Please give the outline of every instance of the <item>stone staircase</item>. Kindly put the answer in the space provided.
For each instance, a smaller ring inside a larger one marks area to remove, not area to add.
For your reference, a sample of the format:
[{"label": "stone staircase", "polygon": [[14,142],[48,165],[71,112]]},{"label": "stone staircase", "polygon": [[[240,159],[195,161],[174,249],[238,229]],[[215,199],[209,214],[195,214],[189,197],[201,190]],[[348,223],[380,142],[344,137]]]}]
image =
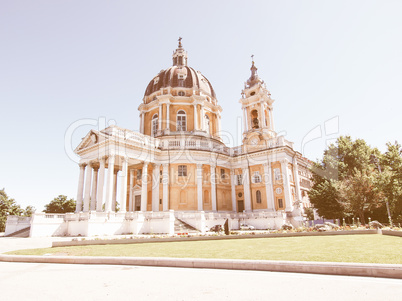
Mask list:
[{"label": "stone staircase", "polygon": [[177,218],[175,218],[174,226],[174,230],[175,234],[184,233],[199,233],[200,231],[188,224],[182,220]]},{"label": "stone staircase", "polygon": [[27,227],[17,231],[4,236],[5,237],[29,237],[31,227],[29,227],[31,226]]}]

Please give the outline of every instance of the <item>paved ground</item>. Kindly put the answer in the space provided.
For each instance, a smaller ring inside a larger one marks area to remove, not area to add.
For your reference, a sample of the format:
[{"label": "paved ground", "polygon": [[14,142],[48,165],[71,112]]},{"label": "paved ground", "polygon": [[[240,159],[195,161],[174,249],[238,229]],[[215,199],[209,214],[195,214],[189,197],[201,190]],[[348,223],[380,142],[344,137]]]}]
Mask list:
[{"label": "paved ground", "polygon": [[7,237],[0,237],[0,254],[6,252],[15,250],[24,249],[44,248],[51,247],[53,241],[65,241],[67,240],[69,241],[73,238],[69,237],[41,237],[29,238]]},{"label": "paved ground", "polygon": [[[402,292],[402,280],[378,278],[338,276],[252,271],[195,269],[125,266],[18,263],[0,262],[0,284],[1,300],[113,300],[241,300],[346,300],[379,300],[384,301],[401,300]],[[20,249],[50,247],[52,241],[71,240],[71,238],[8,238],[0,237],[0,253]]]},{"label": "paved ground", "polygon": [[379,300],[384,301],[401,300],[402,290],[402,280],[360,277],[334,276],[303,274],[247,271],[171,268],[99,265],[38,264],[33,263],[14,263],[0,262],[0,288],[2,300],[139,300],[279,300],[344,300]]}]

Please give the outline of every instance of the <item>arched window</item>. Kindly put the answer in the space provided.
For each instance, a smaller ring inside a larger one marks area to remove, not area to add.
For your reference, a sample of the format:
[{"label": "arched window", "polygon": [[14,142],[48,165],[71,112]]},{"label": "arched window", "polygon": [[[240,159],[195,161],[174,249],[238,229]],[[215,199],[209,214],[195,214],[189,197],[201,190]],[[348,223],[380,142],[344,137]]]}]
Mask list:
[{"label": "arched window", "polygon": [[262,191],[258,190],[256,192],[256,201],[257,203],[261,203],[261,192]]},{"label": "arched window", "polygon": [[208,134],[210,134],[211,130],[210,132],[210,120],[208,116],[209,115],[205,115],[204,120],[204,126],[207,133]]},{"label": "arched window", "polygon": [[256,129],[260,127],[259,122],[258,114],[257,110],[253,110],[252,112],[251,110],[251,114],[252,128],[255,129]]},{"label": "arched window", "polygon": [[158,127],[158,114],[154,114],[152,118],[152,136],[156,136],[157,135]]},{"label": "arched window", "polygon": [[178,94],[178,96],[185,96],[185,92],[183,91],[179,91]]},{"label": "arched window", "polygon": [[177,114],[177,131],[186,131],[187,129],[186,118],[186,114],[183,110],[179,110]]}]

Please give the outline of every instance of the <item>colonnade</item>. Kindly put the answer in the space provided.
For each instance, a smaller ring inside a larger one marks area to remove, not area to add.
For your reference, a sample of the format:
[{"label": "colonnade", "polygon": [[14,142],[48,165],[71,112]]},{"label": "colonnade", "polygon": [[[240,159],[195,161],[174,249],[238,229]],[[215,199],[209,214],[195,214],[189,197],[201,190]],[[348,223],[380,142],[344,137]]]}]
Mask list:
[{"label": "colonnade", "polygon": [[[104,211],[108,212],[115,211],[117,194],[117,189],[120,188],[120,212],[126,212],[127,208],[127,189],[130,189],[129,194],[128,211],[135,211],[134,185],[134,169],[130,170],[128,186],[128,158],[111,155],[98,160],[80,164],[80,171],[77,196],[76,212],[84,211],[82,212],[95,211],[100,212]],[[152,193],[151,210],[155,212],[159,211],[160,199],[162,200],[162,211],[169,211],[169,164],[153,164],[153,172],[151,176]],[[267,205],[267,211],[275,211],[275,200],[273,188],[272,173],[271,163],[263,163]],[[287,159],[282,159],[281,166],[283,179],[285,206],[285,211],[291,211],[293,208],[290,183],[289,162]],[[244,199],[244,207],[245,211],[252,211],[250,174],[249,167],[242,168],[242,180]],[[150,163],[144,162],[141,175],[141,192],[137,191],[141,196],[141,200],[140,211],[147,211],[148,197],[148,168]],[[198,211],[203,211],[203,164],[196,164],[196,185],[197,207]],[[212,211],[217,211],[216,186],[216,165],[210,165]],[[237,206],[236,189],[236,175],[233,169],[231,171],[231,194],[233,211],[235,211]],[[297,199],[301,199],[297,163],[295,159],[293,162],[293,172]],[[121,164],[121,171],[115,163],[116,158],[120,158]],[[160,196],[160,183],[162,183],[162,196]],[[106,177],[106,188],[104,194],[105,175]],[[161,173],[161,165],[162,167],[162,179],[160,179]],[[106,160],[108,164],[106,169]]]},{"label": "colonnade", "polygon": [[108,164],[106,182],[106,190],[104,195],[104,187],[106,168],[105,169],[106,158],[104,157],[97,161],[92,161],[79,164],[80,171],[77,195],[76,212],[100,211],[115,211],[117,200],[117,179],[120,178],[120,212],[126,212],[127,188],[128,157],[120,157],[122,162],[122,167],[118,178],[119,169],[115,169],[115,155],[111,155],[107,157]]}]

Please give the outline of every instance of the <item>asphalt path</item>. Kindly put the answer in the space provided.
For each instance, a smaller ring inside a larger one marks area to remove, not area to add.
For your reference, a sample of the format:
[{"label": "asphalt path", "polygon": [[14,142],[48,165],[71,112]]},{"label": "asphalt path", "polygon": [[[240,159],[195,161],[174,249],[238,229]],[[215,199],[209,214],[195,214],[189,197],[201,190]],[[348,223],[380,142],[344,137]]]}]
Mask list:
[{"label": "asphalt path", "polygon": [[401,300],[402,292],[402,280],[379,278],[304,274],[254,271],[174,268],[102,265],[16,263],[0,262],[0,284],[1,300],[220,300],[338,300],[371,300],[382,301]]}]

